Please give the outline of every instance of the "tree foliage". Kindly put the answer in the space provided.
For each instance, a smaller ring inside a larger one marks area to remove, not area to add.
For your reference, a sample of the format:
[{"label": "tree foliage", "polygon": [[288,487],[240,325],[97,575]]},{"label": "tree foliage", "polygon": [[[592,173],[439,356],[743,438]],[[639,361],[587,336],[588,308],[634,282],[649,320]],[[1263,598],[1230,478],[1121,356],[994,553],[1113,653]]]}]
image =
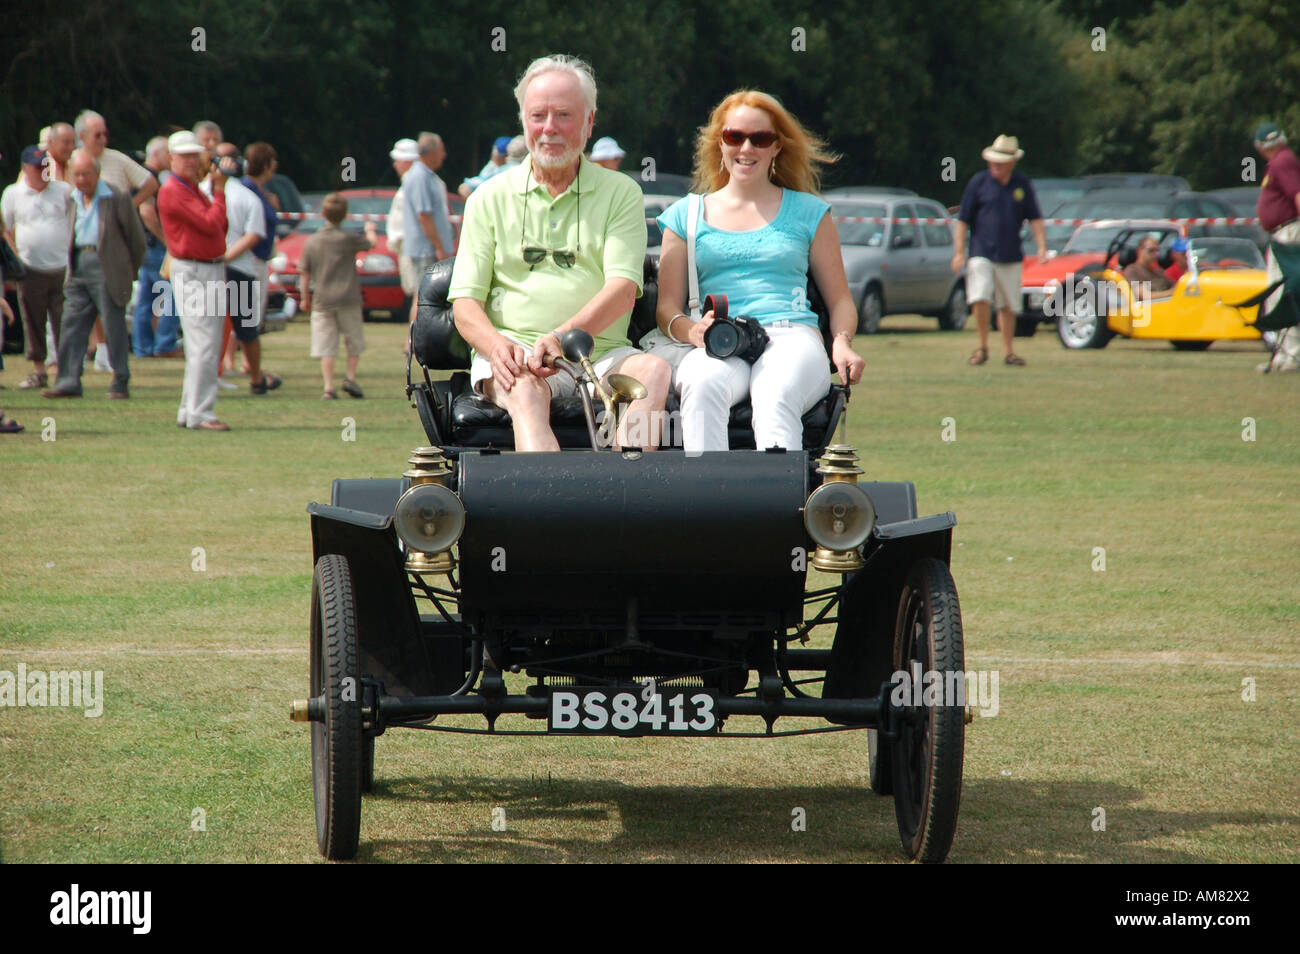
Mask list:
[{"label": "tree foliage", "polygon": [[[214,118],[233,141],[269,140],[281,153],[281,168],[306,188],[338,187],[345,158],[355,159],[358,185],[395,182],[386,153],[394,139],[429,129],[443,134],[450,152],[444,175],[450,182],[479,169],[494,138],[519,130],[513,84],[532,57],[557,50],[591,61],[601,85],[596,135],[614,135],[629,153],[625,167],[636,172],[646,156],[663,172],[689,172],[695,133],[723,94],[746,85],[771,91],[842,156],[825,183],[906,185],[951,203],[967,177],[981,167],[979,151],[1003,131],[1020,137],[1029,174],[1064,175],[1115,168],[1179,173],[1203,188],[1237,183],[1253,125],[1265,117],[1300,131],[1300,28],[1281,3],[1259,0],[1192,0],[1176,6],[1096,0],[1062,9],[1030,0],[933,0],[918,5],[862,0],[823,6],[800,0],[633,0],[614,6],[542,0],[135,0],[128,5],[92,0],[67,5],[48,0],[15,7],[0,34],[0,172],[13,178],[18,152],[43,126],[89,107],[108,117],[114,146],[140,149],[149,136]],[[1095,50],[1097,27],[1106,29],[1106,48]],[[956,180],[941,174],[951,158]]]}]

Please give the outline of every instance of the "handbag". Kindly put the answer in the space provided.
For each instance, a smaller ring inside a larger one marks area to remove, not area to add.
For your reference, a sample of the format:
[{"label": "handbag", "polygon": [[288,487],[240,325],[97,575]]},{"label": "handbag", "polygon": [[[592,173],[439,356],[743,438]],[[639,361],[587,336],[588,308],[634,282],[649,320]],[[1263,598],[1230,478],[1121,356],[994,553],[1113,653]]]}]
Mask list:
[{"label": "handbag", "polygon": [[0,272],[3,276],[3,281],[11,281],[20,282],[26,279],[27,275],[26,267],[7,240],[0,238]]},{"label": "handbag", "polygon": [[[699,321],[701,316],[698,275],[696,264],[696,237],[703,204],[702,194],[691,193],[688,197],[687,234],[688,281],[689,285],[688,312],[692,320]],[[695,349],[694,345],[670,339],[657,325],[640,342],[642,350],[660,357],[668,363],[675,373],[683,358]]]}]

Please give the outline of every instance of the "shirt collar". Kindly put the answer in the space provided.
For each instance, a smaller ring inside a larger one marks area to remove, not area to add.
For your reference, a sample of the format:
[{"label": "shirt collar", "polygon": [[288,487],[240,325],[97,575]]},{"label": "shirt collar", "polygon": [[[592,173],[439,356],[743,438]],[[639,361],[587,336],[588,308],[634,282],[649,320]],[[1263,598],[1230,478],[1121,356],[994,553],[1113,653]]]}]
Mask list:
[{"label": "shirt collar", "polygon": [[[531,184],[531,191],[540,190],[550,197],[549,190],[537,180],[532,171],[531,154],[518,165],[498,175],[508,176],[512,192],[518,194],[522,193]],[[562,195],[569,193],[589,193],[595,187],[598,174],[593,171],[598,168],[583,154],[580,158],[579,174]]]}]

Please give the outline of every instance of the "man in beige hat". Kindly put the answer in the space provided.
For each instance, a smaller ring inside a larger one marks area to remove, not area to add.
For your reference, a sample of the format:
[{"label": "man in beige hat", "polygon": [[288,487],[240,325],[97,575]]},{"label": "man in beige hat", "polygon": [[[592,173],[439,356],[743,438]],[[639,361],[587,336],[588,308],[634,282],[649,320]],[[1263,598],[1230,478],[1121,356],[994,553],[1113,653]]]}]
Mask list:
[{"label": "man in beige hat", "polygon": [[[1045,226],[1030,179],[1014,170],[1015,164],[1024,154],[1015,136],[999,135],[992,145],[981,153],[989,168],[973,176],[964,191],[954,235],[956,250],[951,263],[955,274],[966,268],[966,296],[976,320],[979,344],[967,363],[980,366],[987,361],[991,303],[996,310],[1007,365],[1023,366],[1025,361],[1013,352],[1016,313],[1020,306],[1022,260],[1020,231],[1023,221],[1028,220],[1035,238],[1039,260],[1047,260]],[[970,234],[970,258],[965,254],[968,230]]]}]

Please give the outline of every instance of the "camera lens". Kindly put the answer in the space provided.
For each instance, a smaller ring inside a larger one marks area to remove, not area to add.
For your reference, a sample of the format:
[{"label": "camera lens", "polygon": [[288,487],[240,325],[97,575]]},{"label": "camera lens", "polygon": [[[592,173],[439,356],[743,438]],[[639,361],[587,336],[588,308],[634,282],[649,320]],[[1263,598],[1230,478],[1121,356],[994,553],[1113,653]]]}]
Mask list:
[{"label": "camera lens", "polygon": [[738,329],[731,323],[715,323],[706,330],[705,337],[706,351],[712,357],[723,359],[730,357],[736,353],[740,343],[740,337]]}]

